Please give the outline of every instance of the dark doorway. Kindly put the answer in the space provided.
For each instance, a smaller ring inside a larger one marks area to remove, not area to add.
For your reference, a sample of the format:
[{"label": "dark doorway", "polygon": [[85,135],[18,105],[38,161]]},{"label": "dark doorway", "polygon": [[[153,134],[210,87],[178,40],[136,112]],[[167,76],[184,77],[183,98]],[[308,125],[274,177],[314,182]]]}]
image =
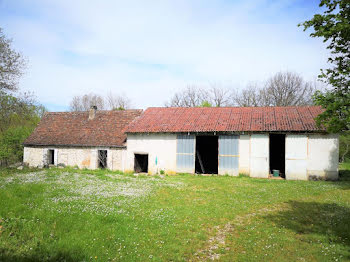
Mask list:
[{"label": "dark doorway", "polygon": [[269,145],[270,163],[270,173],[272,174],[274,169],[275,170],[279,170],[280,174],[281,177],[285,177],[285,135],[283,134],[270,134]]},{"label": "dark doorway", "polygon": [[50,165],[54,165],[54,150],[48,150],[48,164]]},{"label": "dark doorway", "polygon": [[148,173],[148,154],[135,154],[134,167],[134,171],[137,173]]},{"label": "dark doorway", "polygon": [[201,174],[217,174],[218,172],[218,137],[216,136],[196,136],[196,155],[195,168],[195,172]]},{"label": "dark doorway", "polygon": [[98,150],[98,167],[102,169],[108,168],[107,167],[107,150]]}]

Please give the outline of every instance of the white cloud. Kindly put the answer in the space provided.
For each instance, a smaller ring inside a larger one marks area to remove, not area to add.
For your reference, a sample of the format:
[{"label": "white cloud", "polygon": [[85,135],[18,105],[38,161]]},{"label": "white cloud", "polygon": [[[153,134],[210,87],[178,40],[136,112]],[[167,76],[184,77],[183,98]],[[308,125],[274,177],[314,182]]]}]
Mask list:
[{"label": "white cloud", "polygon": [[[30,58],[30,70],[22,82],[22,88],[33,90],[43,103],[67,106],[72,95],[93,91],[105,93],[110,90],[116,93],[123,92],[130,96],[136,107],[158,106],[163,104],[177,88],[182,88],[187,84],[211,81],[221,81],[240,88],[250,81],[260,81],[281,70],[290,70],[299,72],[309,79],[314,79],[326,62],[327,52],[321,40],[312,39],[296,25],[307,18],[307,8],[296,4],[294,0],[287,0],[274,3],[265,0],[227,2],[195,1],[64,1],[51,2],[38,0],[33,3],[5,1],[3,5],[10,11],[1,15],[0,22],[4,25],[6,32],[15,39],[15,45]],[[12,9],[19,10],[13,14]]]}]

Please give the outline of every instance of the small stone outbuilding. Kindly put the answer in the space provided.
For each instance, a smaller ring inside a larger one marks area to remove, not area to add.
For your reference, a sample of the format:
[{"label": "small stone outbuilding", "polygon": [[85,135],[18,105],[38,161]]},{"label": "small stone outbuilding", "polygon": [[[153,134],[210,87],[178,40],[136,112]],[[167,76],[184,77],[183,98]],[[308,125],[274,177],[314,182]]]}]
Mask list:
[{"label": "small stone outbuilding", "polygon": [[92,107],[89,112],[50,112],[45,114],[37,127],[29,137],[24,141],[24,157],[23,161],[30,166],[35,167],[40,167],[52,165],[73,166],[92,169],[101,168],[107,168],[113,170],[124,170],[126,149],[126,134],[123,132],[127,125],[142,113],[142,110],[124,110],[102,111],[96,109],[96,107]]}]

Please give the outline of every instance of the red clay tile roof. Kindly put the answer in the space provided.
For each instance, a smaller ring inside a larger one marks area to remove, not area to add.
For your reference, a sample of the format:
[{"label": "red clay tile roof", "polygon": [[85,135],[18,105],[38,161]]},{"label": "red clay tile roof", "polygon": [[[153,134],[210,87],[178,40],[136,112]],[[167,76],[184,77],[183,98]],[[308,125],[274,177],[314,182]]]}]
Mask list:
[{"label": "red clay tile roof", "polygon": [[98,146],[119,147],[124,146],[124,142],[126,138],[126,134],[124,132],[125,128],[128,124],[142,113],[142,110],[104,111],[97,111],[94,120],[88,120],[89,112],[51,112],[45,114],[37,127],[29,137],[25,140],[24,145],[40,145],[83,146]]},{"label": "red clay tile roof", "polygon": [[289,107],[237,107],[215,108],[148,108],[140,117],[136,119],[127,127],[126,132],[131,133],[182,132],[212,132],[259,131],[324,131],[316,126],[314,118],[322,112],[322,108],[317,106],[304,106],[300,107],[293,106]]}]

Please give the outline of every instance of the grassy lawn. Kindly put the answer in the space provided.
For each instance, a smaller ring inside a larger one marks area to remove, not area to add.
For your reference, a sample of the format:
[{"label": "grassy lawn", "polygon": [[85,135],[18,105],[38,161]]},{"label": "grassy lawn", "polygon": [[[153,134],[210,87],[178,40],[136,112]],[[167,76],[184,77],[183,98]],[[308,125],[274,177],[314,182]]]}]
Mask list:
[{"label": "grassy lawn", "polygon": [[339,261],[350,260],[350,163],[342,166],[341,180],[337,182],[311,181],[283,181],[220,176],[208,177],[188,175],[153,177],[127,175],[109,171],[94,171],[67,169],[21,170],[0,169],[0,261],[184,261],[200,261],[214,259],[225,261],[295,261],[299,260],[314,261]]}]

